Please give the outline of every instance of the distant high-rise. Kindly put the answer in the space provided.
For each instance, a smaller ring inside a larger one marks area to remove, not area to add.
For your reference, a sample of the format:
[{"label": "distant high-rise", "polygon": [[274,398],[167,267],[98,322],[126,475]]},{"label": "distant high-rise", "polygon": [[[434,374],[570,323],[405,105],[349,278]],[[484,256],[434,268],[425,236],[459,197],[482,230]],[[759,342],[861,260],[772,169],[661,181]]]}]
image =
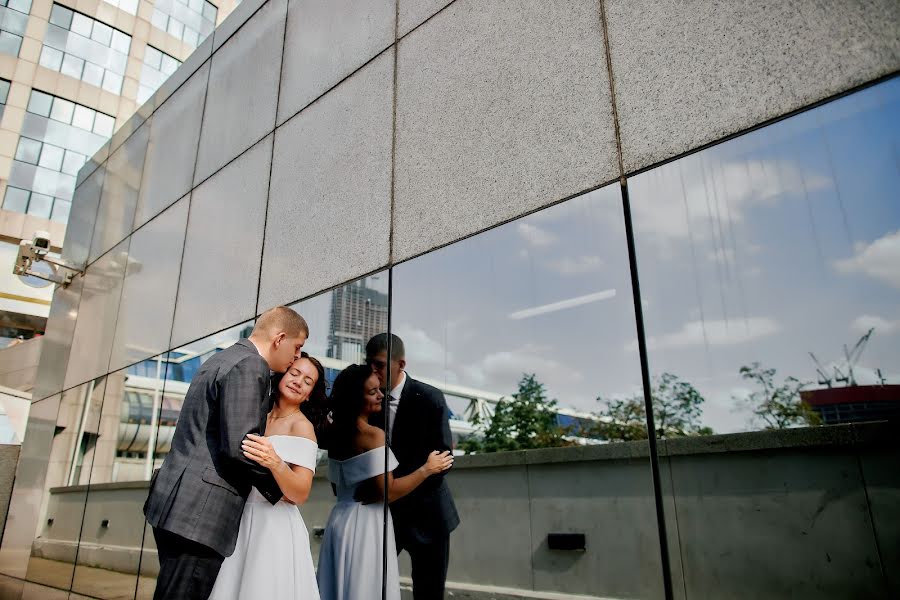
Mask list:
[{"label": "distant high-rise", "polygon": [[334,290],[332,296],[327,357],[353,362],[359,362],[363,357],[366,342],[374,335],[387,331],[388,300],[387,294],[377,289],[378,285],[378,276],[365,278]]}]

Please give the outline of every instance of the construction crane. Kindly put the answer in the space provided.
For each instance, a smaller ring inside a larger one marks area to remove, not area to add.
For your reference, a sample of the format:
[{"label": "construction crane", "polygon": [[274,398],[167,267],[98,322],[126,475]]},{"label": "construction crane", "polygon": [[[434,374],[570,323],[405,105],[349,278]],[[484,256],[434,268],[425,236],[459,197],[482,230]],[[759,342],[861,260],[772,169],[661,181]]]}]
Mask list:
[{"label": "construction crane", "polygon": [[[816,371],[819,376],[818,383],[830,388],[837,383],[842,383],[847,387],[859,385],[855,376],[854,369],[875,329],[871,327],[856,343],[851,349],[845,343],[843,347],[844,353],[844,365],[831,365],[833,374],[829,374],[827,369],[812,352],[808,352],[816,366]],[[879,368],[876,372],[883,385],[884,379]]]}]

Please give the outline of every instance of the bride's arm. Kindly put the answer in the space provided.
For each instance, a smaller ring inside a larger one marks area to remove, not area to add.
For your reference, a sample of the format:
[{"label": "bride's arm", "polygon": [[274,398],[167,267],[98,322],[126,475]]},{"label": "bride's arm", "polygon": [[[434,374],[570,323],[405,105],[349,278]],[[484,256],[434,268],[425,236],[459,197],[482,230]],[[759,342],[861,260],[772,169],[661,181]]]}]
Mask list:
[{"label": "bride's arm", "polygon": [[[409,494],[428,478],[432,475],[444,472],[453,465],[453,455],[449,452],[434,451],[429,456],[425,464],[406,476],[395,478],[392,473],[388,473],[388,502],[390,503]],[[381,498],[384,498],[384,474],[371,478],[377,488]],[[383,433],[379,430],[376,435],[380,434],[381,440],[375,439],[372,448],[376,448],[384,445]]]},{"label": "bride's arm", "polygon": [[[264,437],[250,434],[244,441],[243,450],[246,457],[269,469],[272,473],[285,498],[294,504],[301,505],[308,499],[312,484],[314,472],[306,468],[285,463],[276,453],[269,440]],[[302,430],[303,436],[315,441],[312,424],[308,424],[309,431]]]}]

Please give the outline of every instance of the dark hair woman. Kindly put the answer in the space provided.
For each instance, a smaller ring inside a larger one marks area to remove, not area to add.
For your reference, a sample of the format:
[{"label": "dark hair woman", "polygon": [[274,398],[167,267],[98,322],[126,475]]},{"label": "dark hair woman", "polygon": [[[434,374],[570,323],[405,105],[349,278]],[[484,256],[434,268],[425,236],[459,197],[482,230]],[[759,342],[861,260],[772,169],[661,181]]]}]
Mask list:
[{"label": "dark hair woman", "polygon": [[[377,376],[369,366],[351,365],[342,371],[335,380],[331,396],[332,423],[329,432],[329,479],[336,485],[337,502],[329,517],[320,551],[317,577],[321,600],[380,600],[381,586],[372,585],[372,581],[380,581],[382,572],[383,527],[384,503],[380,502],[365,504],[356,500],[356,489],[364,485],[371,485],[390,502],[405,496],[432,475],[443,472],[452,466],[453,458],[449,452],[433,452],[419,469],[403,477],[395,478],[391,473],[399,464],[385,444],[385,432],[369,423],[369,417],[381,411],[384,396]],[[387,524],[387,600],[400,600],[396,547],[392,523]],[[388,472],[387,494],[384,485],[386,467]]]}]

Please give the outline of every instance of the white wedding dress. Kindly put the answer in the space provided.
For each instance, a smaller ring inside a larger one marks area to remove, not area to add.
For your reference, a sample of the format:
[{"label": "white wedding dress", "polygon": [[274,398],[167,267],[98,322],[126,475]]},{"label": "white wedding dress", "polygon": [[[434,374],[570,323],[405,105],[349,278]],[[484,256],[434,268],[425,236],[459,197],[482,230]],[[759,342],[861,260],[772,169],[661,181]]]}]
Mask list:
[{"label": "white wedding dress", "polygon": [[[272,505],[253,487],[243,511],[235,551],[223,563],[209,600],[320,600],[311,553],[308,531],[298,508],[284,500]],[[303,467],[315,471],[318,445],[307,438],[283,435],[268,436],[275,451],[286,463]]]},{"label": "white wedding dress", "polygon": [[[385,467],[385,449],[383,446],[342,461],[329,460],[329,478],[336,486],[337,502],[329,515],[319,556],[317,579],[322,600],[381,600],[382,567],[384,522],[384,503],[377,503],[365,505],[354,500],[354,493],[359,484],[375,476],[383,476]],[[387,536],[387,600],[400,600],[398,565],[393,525],[388,511]],[[399,463],[389,450],[388,470],[393,471]]]}]

